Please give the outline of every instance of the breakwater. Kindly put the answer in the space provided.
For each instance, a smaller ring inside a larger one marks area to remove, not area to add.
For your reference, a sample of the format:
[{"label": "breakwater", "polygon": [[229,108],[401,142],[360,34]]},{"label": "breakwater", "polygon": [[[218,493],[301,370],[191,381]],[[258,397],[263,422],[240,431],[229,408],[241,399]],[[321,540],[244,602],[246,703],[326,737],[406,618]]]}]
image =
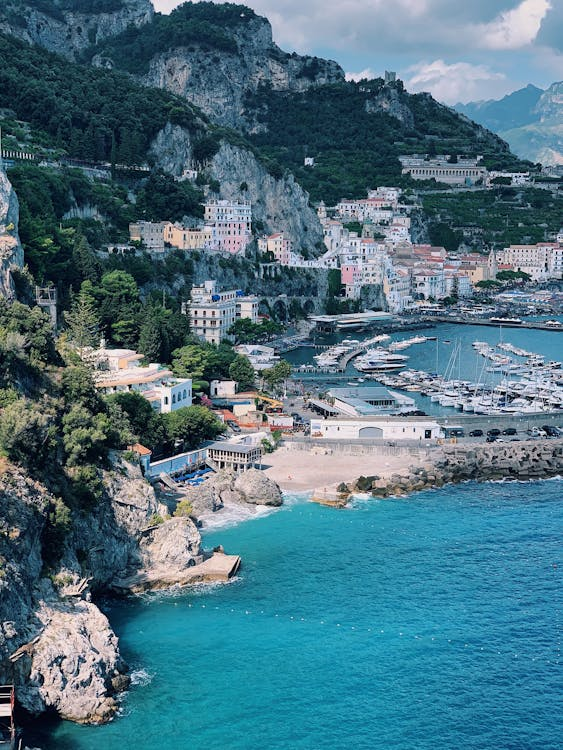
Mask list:
[{"label": "breakwater", "polygon": [[506,479],[525,481],[551,478],[563,474],[563,439],[549,441],[528,441],[517,443],[458,446],[449,445],[442,448],[434,461],[410,466],[405,472],[398,472],[386,478],[372,477],[364,477],[348,485],[348,492],[361,491],[369,491],[374,497],[385,497],[410,494],[421,490],[469,481],[496,481]]}]

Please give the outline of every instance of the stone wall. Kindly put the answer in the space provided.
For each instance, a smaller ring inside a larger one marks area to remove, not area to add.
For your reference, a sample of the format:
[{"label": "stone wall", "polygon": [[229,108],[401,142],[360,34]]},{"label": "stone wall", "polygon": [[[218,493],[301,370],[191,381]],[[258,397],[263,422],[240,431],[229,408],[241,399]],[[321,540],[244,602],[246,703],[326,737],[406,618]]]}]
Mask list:
[{"label": "stone wall", "polygon": [[[372,496],[381,497],[406,495],[416,491],[440,487],[446,484],[470,481],[496,481],[504,479],[510,479],[523,481],[545,479],[563,474],[563,440],[528,441],[517,443],[474,445],[468,446],[451,445],[443,446],[435,455],[435,459],[414,465],[404,472],[394,474],[389,478],[373,478],[371,489]],[[351,483],[348,488],[352,492],[359,489],[355,483]]]}]

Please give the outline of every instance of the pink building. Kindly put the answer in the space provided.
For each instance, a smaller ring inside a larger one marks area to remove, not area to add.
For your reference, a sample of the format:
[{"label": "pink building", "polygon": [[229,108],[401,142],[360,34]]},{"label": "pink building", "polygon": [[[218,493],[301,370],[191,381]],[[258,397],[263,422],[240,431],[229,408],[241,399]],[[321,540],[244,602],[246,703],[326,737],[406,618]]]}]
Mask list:
[{"label": "pink building", "polygon": [[291,240],[285,238],[283,233],[275,233],[267,237],[260,239],[258,245],[261,252],[271,252],[275,260],[281,264],[279,265],[287,266],[291,265],[292,257],[292,245]]},{"label": "pink building", "polygon": [[236,201],[218,200],[210,200],[205,205],[205,223],[213,226],[213,239],[217,248],[235,254],[242,252],[251,240],[251,204]]}]

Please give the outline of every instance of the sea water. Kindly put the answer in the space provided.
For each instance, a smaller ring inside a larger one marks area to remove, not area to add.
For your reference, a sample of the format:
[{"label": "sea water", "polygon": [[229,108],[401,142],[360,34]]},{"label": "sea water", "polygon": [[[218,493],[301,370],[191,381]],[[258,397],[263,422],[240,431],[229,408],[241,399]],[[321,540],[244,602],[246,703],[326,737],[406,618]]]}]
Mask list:
[{"label": "sea water", "polygon": [[561,598],[561,531],[563,527],[562,482],[468,484],[425,492],[403,499],[357,500],[346,510],[327,509],[292,497],[282,510],[226,529],[215,530],[203,539],[208,547],[222,542],[228,552],[242,554],[242,572],[232,583],[134,599],[108,606],[106,611],[121,640],[121,651],[133,670],[133,685],[121,701],[121,713],[111,724],[97,728],[61,723],[36,740],[44,749],[189,750],[362,750],[553,749],[562,747]]}]

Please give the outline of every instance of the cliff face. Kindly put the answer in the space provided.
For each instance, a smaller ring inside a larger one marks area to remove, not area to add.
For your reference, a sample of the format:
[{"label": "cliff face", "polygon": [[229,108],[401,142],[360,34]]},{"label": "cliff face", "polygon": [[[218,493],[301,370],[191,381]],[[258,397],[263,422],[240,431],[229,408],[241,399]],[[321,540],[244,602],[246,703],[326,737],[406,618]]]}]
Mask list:
[{"label": "cliff face", "polygon": [[[295,180],[292,174],[288,174],[279,180],[270,175],[250,152],[223,142],[220,149],[211,162],[210,173],[221,185],[221,197],[229,199],[244,198],[251,201],[253,208],[253,217],[255,221],[261,221],[267,231],[283,231],[294,244],[294,248],[297,252],[302,249],[319,251],[323,238],[322,228],[315,211],[309,207],[308,195]],[[247,188],[242,194],[240,188],[246,182]]]},{"label": "cliff face", "polygon": [[[256,158],[251,151],[223,142],[206,169],[210,176],[220,182],[220,197],[226,199],[251,200],[254,221],[262,222],[265,232],[282,231],[293,241],[296,250],[304,249],[318,253],[323,239],[322,228],[315,211],[309,206],[308,195],[290,174],[278,179],[274,178]],[[159,133],[152,145],[152,153],[157,166],[177,177],[193,163],[192,150],[189,133],[182,127],[169,125]]]},{"label": "cliff face", "polygon": [[[202,109],[216,123],[225,126],[252,130],[256,127],[252,117],[248,118],[245,109],[245,95],[256,92],[260,85],[266,85],[277,91],[304,91],[312,86],[344,80],[344,72],[335,61],[288,54],[279,49],[273,42],[271,25],[265,18],[255,17],[245,23],[229,28],[229,35],[234,39],[238,51],[234,53],[223,50],[215,54],[194,44],[158,54],[150,61],[148,73],[141,80],[147,85],[166,89],[185,98]],[[102,64],[109,64],[106,58]]]},{"label": "cliff face", "polygon": [[[56,504],[55,498],[42,486],[17,469],[4,466],[0,479],[0,589],[0,677],[5,683],[15,681],[18,702],[34,715],[52,707],[63,717],[84,723],[97,723],[108,720],[118,708],[113,695],[127,685],[126,667],[119,654],[118,641],[106,618],[90,600],[90,588],[101,590],[116,575],[135,570],[151,555],[150,547],[141,550],[139,541],[153,514],[163,510],[157,502],[152,489],[142,478],[137,467],[117,464],[113,471],[104,473],[104,492],[96,506],[89,510],[73,511],[71,524],[61,536],[51,537],[50,546],[60,548],[63,556],[48,578],[45,572],[46,530]],[[190,519],[181,519],[198,538],[190,553],[199,545],[199,535]]]},{"label": "cliff face", "polygon": [[0,167],[0,296],[12,297],[13,287],[11,277],[11,271],[15,268],[22,268],[24,261],[23,250],[19,240],[18,232],[19,210],[19,205],[17,197],[4,171]]},{"label": "cliff face", "polygon": [[[107,38],[118,34],[131,25],[138,27],[150,21],[154,13],[150,0],[121,0],[107,4],[108,12],[88,12],[73,10],[73,2],[60,4],[53,0],[51,10],[40,10],[34,7],[32,2],[23,3],[18,0],[8,0],[0,10],[0,31],[17,37],[29,43],[38,45],[58,54],[74,60],[81,51]],[[84,7],[84,2],[74,7]]]}]

